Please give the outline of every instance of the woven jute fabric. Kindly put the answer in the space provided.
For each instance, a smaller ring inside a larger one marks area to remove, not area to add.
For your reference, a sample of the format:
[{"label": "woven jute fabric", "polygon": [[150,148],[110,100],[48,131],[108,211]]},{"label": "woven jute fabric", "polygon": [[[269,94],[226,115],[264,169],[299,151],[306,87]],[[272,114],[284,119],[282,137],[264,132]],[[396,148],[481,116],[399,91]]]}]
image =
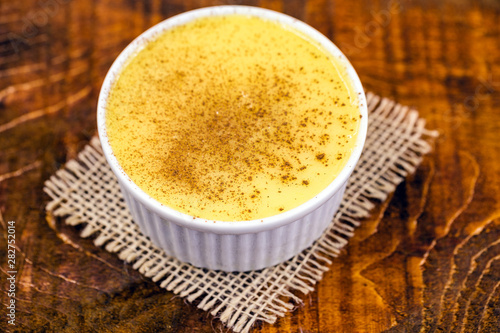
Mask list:
[{"label": "woven jute fabric", "polygon": [[256,321],[273,323],[302,300],[292,292],[310,293],[331,265],[331,261],[347,243],[362,219],[366,217],[377,202],[383,201],[408,174],[414,172],[421,161],[423,155],[430,151],[429,138],[436,136],[435,132],[425,129],[425,120],[420,119],[417,112],[387,99],[368,93],[369,125],[365,147],[360,160],[349,181],[341,206],[325,233],[310,247],[286,262],[263,270],[238,273],[229,273],[198,268],[168,256],[143,235],[132,219],[126,206],[115,177],[103,156],[99,141],[95,138],[85,147],[76,160],[70,161],[46,182],[44,190],[52,199],[46,206],[47,213],[64,218],[68,225],[84,225],[81,237],[95,236],[94,244],[116,254],[135,269],[164,288],[192,302],[196,300],[198,308],[208,311],[235,332],[248,332]]}]

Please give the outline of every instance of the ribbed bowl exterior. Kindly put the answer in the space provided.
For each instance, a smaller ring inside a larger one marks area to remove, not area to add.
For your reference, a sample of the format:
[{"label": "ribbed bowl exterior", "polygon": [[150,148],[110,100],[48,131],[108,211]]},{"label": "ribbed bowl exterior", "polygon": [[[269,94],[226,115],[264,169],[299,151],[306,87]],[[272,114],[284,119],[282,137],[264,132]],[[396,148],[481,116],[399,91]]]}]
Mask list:
[{"label": "ribbed bowl exterior", "polygon": [[153,243],[164,250],[166,254],[199,267],[228,271],[244,271],[260,269],[278,264],[292,257],[311,245],[314,241],[320,237],[331,221],[340,204],[346,184],[326,202],[315,210],[295,221],[277,228],[254,233],[238,234],[220,234],[195,230],[182,226],[162,217],[149,209],[138,200],[120,183],[123,194],[134,220],[139,226],[142,232],[151,239]]}]

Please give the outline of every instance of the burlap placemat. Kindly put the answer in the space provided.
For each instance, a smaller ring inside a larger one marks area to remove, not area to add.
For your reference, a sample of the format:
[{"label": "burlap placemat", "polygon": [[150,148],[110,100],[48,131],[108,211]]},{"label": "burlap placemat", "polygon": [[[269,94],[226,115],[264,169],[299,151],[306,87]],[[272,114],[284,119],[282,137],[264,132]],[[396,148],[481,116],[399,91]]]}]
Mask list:
[{"label": "burlap placemat", "polygon": [[85,147],[76,160],[70,161],[45,183],[44,191],[53,199],[45,206],[48,213],[65,218],[65,223],[72,225],[85,224],[81,237],[95,236],[94,245],[104,247],[107,251],[115,253],[145,276],[158,283],[162,287],[179,295],[190,302],[197,300],[198,308],[208,311],[236,332],[248,332],[255,321],[264,321],[271,324],[293,308],[292,301],[301,302],[292,292],[297,290],[305,294],[311,292],[331,263],[330,259],[336,256],[351,236],[363,217],[367,217],[377,200],[384,200],[407,175],[415,170],[421,161],[422,155],[431,151],[426,139],[437,136],[436,132],[425,130],[424,120],[419,118],[417,112],[387,99],[368,93],[367,98],[369,113],[369,128],[364,152],[349,182],[340,208],[326,232],[313,245],[285,263],[258,271],[231,273],[197,268],[166,255],[141,233],[131,217],[123,199],[117,182],[102,153],[99,141],[95,138]]}]

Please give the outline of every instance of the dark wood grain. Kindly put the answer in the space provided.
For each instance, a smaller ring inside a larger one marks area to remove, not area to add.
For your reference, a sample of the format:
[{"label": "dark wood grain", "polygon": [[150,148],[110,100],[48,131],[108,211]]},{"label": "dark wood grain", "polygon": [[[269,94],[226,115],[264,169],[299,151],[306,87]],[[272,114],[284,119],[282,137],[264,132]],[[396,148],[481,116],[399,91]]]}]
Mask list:
[{"label": "dark wood grain", "polygon": [[429,127],[440,131],[433,153],[426,157],[417,172],[400,185],[388,201],[377,205],[372,217],[366,220],[311,295],[300,295],[304,303],[273,325],[257,323],[254,332],[497,332],[500,325],[500,16],[500,2],[494,0],[472,1],[389,0],[373,1],[310,0],[277,1],[158,0],[136,1],[5,0],[0,3],[0,224],[2,231],[0,242],[0,266],[2,314],[9,301],[7,294],[7,221],[16,221],[17,253],[16,327],[8,327],[6,316],[0,316],[0,330],[50,332],[226,332],[218,320],[145,278],[111,254],[94,246],[91,239],[80,239],[78,228],[69,227],[45,214],[44,207],[49,198],[42,191],[44,181],[82,148],[96,132],[95,110],[98,93],[106,72],[117,55],[132,39],[157,22],[184,11],[204,6],[226,4],[243,4],[261,6],[283,12],[305,21],[332,39],[347,55],[357,70],[366,89],[417,108]]}]

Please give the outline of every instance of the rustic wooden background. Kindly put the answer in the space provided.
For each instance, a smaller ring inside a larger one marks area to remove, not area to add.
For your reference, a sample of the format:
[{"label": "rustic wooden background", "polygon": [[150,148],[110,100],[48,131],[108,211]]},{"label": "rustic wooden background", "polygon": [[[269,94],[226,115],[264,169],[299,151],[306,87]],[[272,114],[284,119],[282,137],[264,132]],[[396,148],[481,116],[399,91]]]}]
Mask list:
[{"label": "rustic wooden background", "polygon": [[367,219],[311,295],[302,296],[303,304],[273,325],[258,323],[254,332],[498,332],[500,319],[500,0],[470,1],[396,0],[354,1],[332,0],[286,1],[272,0],[238,1],[152,0],[142,1],[0,0],[0,214],[0,271],[1,301],[0,330],[9,329],[4,312],[7,303],[7,221],[15,221],[18,267],[16,300],[17,308],[15,329],[19,331],[54,332],[223,332],[227,330],[218,320],[145,278],[111,254],[78,237],[78,230],[46,218],[44,208],[48,198],[42,191],[44,181],[82,148],[96,132],[96,103],[101,83],[114,58],[134,37],[161,20],[190,9],[217,4],[248,4],[281,11],[305,21],[332,39],[348,56],[357,70],[366,89],[417,108],[430,128],[440,132],[433,151],[387,202],[379,204],[371,219]]}]

